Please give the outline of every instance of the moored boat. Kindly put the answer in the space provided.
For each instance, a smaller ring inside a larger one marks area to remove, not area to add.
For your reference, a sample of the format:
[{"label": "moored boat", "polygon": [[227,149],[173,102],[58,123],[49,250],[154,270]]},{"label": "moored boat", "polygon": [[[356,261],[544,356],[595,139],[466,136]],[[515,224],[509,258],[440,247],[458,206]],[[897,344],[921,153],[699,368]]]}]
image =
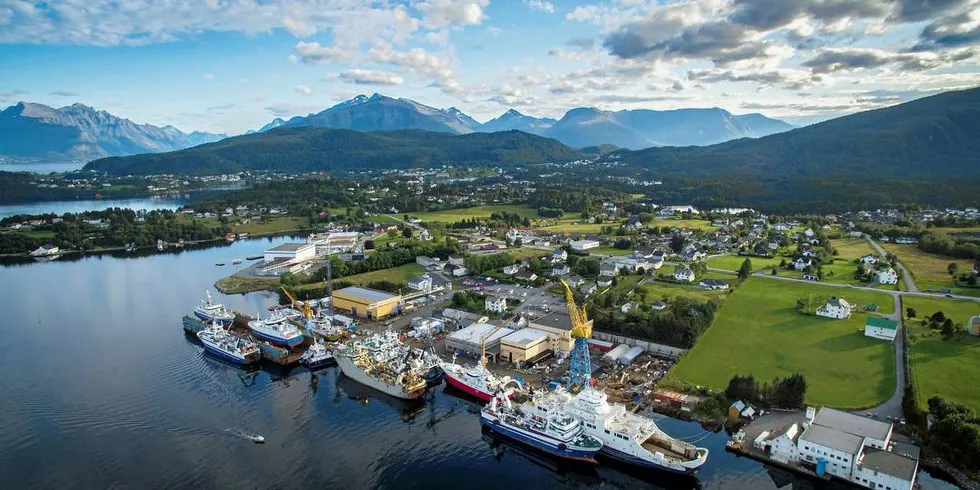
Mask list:
[{"label": "moored boat", "polygon": [[258,338],[277,345],[289,347],[293,347],[302,343],[304,339],[302,332],[295,326],[289,322],[287,316],[278,312],[264,319],[257,318],[248,322],[248,326]]},{"label": "moored boat", "polygon": [[585,433],[584,425],[578,420],[563,413],[552,413],[547,416],[532,415],[524,412],[521,407],[515,407],[504,393],[498,392],[491,400],[489,404],[481,410],[481,424],[499,434],[530,447],[562,459],[595,463],[595,455],[603,446],[602,440]]},{"label": "moored boat", "polygon": [[244,365],[254,364],[261,360],[261,354],[257,345],[251,341],[232,334],[217,324],[213,323],[196,334],[208,352],[225,360]]},{"label": "moored boat", "polygon": [[682,474],[692,474],[706,462],[709,450],[675,439],[663,432],[652,419],[633,413],[620,404],[609,404],[605,393],[590,386],[574,396],[562,390],[536,393],[533,400],[522,405],[527,412],[539,416],[547,416],[554,413],[567,414],[581,421],[587,433],[603,441],[601,455],[632,465]]},{"label": "moored boat", "polygon": [[498,378],[488,370],[480,363],[472,367],[467,368],[453,362],[442,364],[442,369],[445,374],[445,379],[448,384],[457,390],[484,401],[491,401],[495,392],[504,391],[508,397],[512,396],[513,392],[521,388],[521,383],[507,376]]},{"label": "moored boat", "polygon": [[207,322],[212,322],[217,323],[221,326],[226,327],[230,326],[234,321],[235,317],[234,313],[227,309],[220,303],[213,301],[209,291],[206,291],[206,298],[194,311],[194,315],[198,318]]},{"label": "moored boat", "polygon": [[336,360],[330,350],[318,339],[310,347],[303,355],[300,362],[309,369],[315,369],[336,364]]},{"label": "moored boat", "polygon": [[393,332],[385,332],[361,340],[339,345],[333,352],[339,367],[345,375],[353,380],[394,397],[405,399],[415,399],[421,397],[429,387],[424,376],[429,370],[416,350],[412,350],[400,342]]}]

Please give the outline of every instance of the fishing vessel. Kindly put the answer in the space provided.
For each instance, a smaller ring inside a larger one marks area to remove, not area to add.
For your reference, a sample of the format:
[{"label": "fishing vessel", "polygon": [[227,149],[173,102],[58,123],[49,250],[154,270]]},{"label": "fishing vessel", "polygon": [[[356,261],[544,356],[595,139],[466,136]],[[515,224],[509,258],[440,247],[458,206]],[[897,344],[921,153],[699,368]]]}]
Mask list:
[{"label": "fishing vessel", "polygon": [[235,321],[235,315],[221,304],[213,301],[209,291],[206,291],[206,298],[194,311],[194,315],[200,319],[209,322],[213,322],[225,327],[229,326]]},{"label": "fishing vessel", "polygon": [[248,322],[248,326],[258,338],[274,344],[289,347],[293,347],[302,343],[304,339],[302,332],[295,326],[289,322],[287,316],[279,312],[275,312],[269,317],[265,319],[257,318]]},{"label": "fishing vessel", "polygon": [[486,369],[482,363],[478,363],[474,366],[467,368],[453,362],[448,362],[441,365],[447,384],[460,391],[484,401],[490,401],[496,392],[503,391],[510,397],[517,390],[521,389],[521,383],[507,376],[499,378]]},{"label": "fishing vessel", "polygon": [[232,264],[235,265],[243,263],[241,258],[235,258],[232,260]]},{"label": "fishing vessel", "polygon": [[557,412],[540,415],[526,412],[524,407],[515,407],[504,392],[497,392],[488,405],[481,410],[481,423],[492,431],[533,448],[563,459],[595,463],[595,455],[604,446],[600,439],[586,433],[584,425],[581,421],[569,415]]},{"label": "fishing vessel", "polygon": [[339,345],[334,351],[334,355],[341,370],[345,375],[353,380],[394,397],[405,399],[415,399],[421,397],[428,387],[424,376],[428,370],[424,368],[425,363],[417,350],[410,349],[399,341],[397,335],[391,332],[385,332],[360,340]]},{"label": "fishing vessel", "polygon": [[257,345],[251,341],[232,334],[216,323],[211,323],[208,328],[200,331],[197,335],[208,352],[223,359],[237,364],[248,365],[261,361],[261,354]]},{"label": "fishing vessel", "polygon": [[309,370],[336,364],[336,360],[330,350],[318,339],[310,347],[304,354],[300,360]]},{"label": "fishing vessel", "polygon": [[342,336],[343,330],[340,325],[336,325],[333,317],[321,311],[312,319],[312,329],[318,334],[333,342],[339,340]]},{"label": "fishing vessel", "polygon": [[633,413],[620,404],[609,404],[605,393],[588,385],[578,395],[572,395],[563,390],[536,393],[534,399],[524,403],[523,407],[531,414],[544,417],[554,414],[567,414],[579,420],[585,428],[586,433],[600,439],[603,443],[601,454],[608,457],[628,464],[682,474],[691,474],[706,462],[709,450],[675,439],[662,431],[652,419]]}]

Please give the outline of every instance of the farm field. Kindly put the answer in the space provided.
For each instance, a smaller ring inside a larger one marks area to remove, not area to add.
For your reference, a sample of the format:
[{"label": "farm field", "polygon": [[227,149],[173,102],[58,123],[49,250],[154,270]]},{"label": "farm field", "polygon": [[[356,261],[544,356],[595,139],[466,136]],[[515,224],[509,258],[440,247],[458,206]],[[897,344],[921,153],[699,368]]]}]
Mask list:
[{"label": "farm field", "polygon": [[297,217],[284,217],[286,216],[269,219],[264,219],[260,221],[254,221],[247,224],[236,225],[231,228],[238,232],[246,232],[252,234],[274,233],[288,230],[292,230],[304,228],[309,224],[309,220]]},{"label": "farm field", "polygon": [[937,255],[922,251],[915,245],[903,245],[887,243],[879,243],[885,250],[896,255],[901,263],[908,268],[919,290],[926,291],[931,287],[936,291],[947,288],[955,294],[974,296],[980,296],[980,288],[961,286],[957,286],[954,282],[954,278],[948,274],[947,268],[949,263],[953,262],[958,264],[960,272],[971,270],[973,266],[973,261]]},{"label": "farm field", "polygon": [[396,283],[405,283],[411,278],[420,275],[426,271],[422,266],[415,263],[409,263],[401,266],[338,278],[335,279],[349,282],[360,285],[376,281],[388,281]]},{"label": "farm field", "polygon": [[920,318],[941,311],[955,323],[965,325],[972,316],[980,314],[980,303],[945,299],[905,296],[903,300],[904,306],[914,308],[918,318],[904,320],[910,338],[909,347],[909,356],[917,404],[921,407],[926,407],[929,398],[936,395],[942,396],[948,400],[967,405],[980,412],[980,339],[967,336],[949,341],[943,340],[941,333],[921,324]]},{"label": "farm field", "polygon": [[865,337],[862,332],[866,315],[857,312],[848,320],[836,320],[797,313],[795,309],[797,299],[813,297],[814,301],[838,294],[854,304],[877,303],[884,311],[893,310],[893,299],[886,294],[864,291],[844,291],[813,285],[751,277],[727,299],[713,324],[698,342],[671,372],[671,376],[685,382],[723,390],[734,374],[751,374],[761,381],[769,381],[774,377],[784,377],[797,372],[804,373],[808,384],[807,403],[857,409],[875,405],[888,398],[894,390],[895,366],[892,344]]},{"label": "farm field", "polygon": [[847,260],[851,262],[867,254],[875,254],[874,250],[866,240],[862,238],[844,238],[831,240],[831,243],[838,252],[838,258]]},{"label": "farm field", "polygon": [[594,233],[598,234],[603,226],[618,226],[617,224],[609,223],[600,223],[596,224],[584,222],[569,221],[567,222],[560,222],[556,224],[540,228],[540,230],[551,232],[566,233]]},{"label": "farm field", "polygon": [[[453,222],[473,218],[488,218],[492,213],[497,212],[517,213],[524,217],[535,219],[540,218],[536,210],[524,205],[508,205],[489,205],[466,208],[442,210],[443,211],[406,213],[411,217],[419,218],[425,222]],[[402,214],[396,217],[403,218]]]},{"label": "farm field", "polygon": [[751,257],[732,255],[719,256],[711,257],[706,260],[706,263],[709,268],[737,271],[741,266],[746,257],[750,259],[753,272],[774,267],[779,265],[780,261],[784,260],[789,261],[788,257],[778,256],[769,258],[763,257]]},{"label": "farm field", "polygon": [[679,219],[655,219],[647,224],[648,227],[656,226],[661,227],[665,226],[670,227],[697,229],[708,231],[714,231],[720,228],[720,227],[712,225],[710,221],[704,220],[697,220],[693,219],[689,220]]},{"label": "farm field", "polygon": [[620,249],[613,247],[596,247],[598,248],[589,249],[588,252],[591,255],[603,255],[624,256],[629,255],[633,253],[633,248],[624,249]]},{"label": "farm field", "polygon": [[642,286],[647,292],[647,303],[651,303],[655,301],[663,301],[666,297],[668,304],[670,299],[677,297],[682,297],[705,301],[710,299],[719,297],[724,298],[728,292],[724,291],[705,290],[694,285],[684,285],[659,281],[647,280]]}]

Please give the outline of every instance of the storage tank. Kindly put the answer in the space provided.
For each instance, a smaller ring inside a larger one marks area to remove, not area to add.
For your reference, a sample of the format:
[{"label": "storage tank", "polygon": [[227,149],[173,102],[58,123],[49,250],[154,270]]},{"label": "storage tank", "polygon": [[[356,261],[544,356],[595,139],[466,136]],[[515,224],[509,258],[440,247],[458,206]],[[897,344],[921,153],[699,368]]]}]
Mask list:
[{"label": "storage tank", "polygon": [[626,366],[630,364],[640,355],[644,352],[643,348],[638,346],[634,346],[617,358],[616,362],[620,365]]},{"label": "storage tank", "polygon": [[614,363],[620,356],[624,354],[629,350],[629,346],[625,344],[620,344],[602,356],[602,360],[607,363]]}]

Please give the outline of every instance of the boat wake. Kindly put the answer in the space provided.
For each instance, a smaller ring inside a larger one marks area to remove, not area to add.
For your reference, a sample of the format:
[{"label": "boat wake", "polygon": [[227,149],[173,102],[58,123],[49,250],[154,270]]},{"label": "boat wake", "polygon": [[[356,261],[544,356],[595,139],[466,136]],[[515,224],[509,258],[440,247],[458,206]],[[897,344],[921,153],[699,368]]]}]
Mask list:
[{"label": "boat wake", "polygon": [[263,436],[256,434],[250,432],[242,429],[238,429],[226,428],[224,431],[236,437],[243,439],[249,440],[255,443],[260,444],[266,442]]}]

